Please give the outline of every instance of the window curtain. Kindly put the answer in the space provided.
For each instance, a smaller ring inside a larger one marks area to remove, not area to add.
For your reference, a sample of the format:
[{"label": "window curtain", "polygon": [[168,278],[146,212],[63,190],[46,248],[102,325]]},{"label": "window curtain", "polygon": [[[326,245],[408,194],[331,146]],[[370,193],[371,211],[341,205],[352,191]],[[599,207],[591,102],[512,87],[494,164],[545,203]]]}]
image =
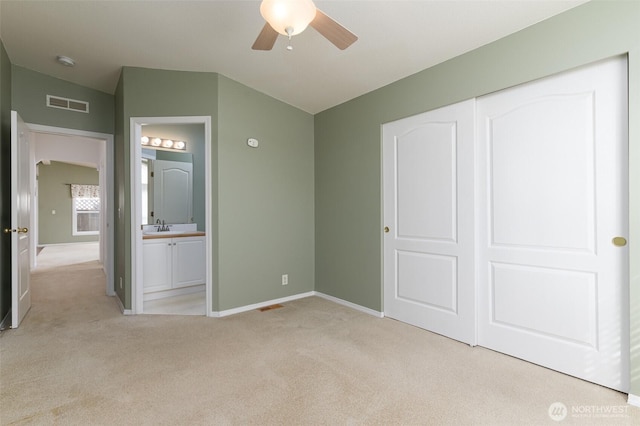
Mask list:
[{"label": "window curtain", "polygon": [[71,198],[99,198],[100,196],[99,185],[71,184]]}]

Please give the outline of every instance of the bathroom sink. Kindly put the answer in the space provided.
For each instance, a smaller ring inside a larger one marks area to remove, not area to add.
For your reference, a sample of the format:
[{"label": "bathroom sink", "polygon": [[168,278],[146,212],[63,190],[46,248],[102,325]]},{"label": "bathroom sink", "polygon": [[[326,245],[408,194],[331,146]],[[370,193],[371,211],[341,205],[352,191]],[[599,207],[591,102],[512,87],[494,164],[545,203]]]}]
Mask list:
[{"label": "bathroom sink", "polygon": [[172,230],[170,231],[144,231],[143,233],[144,235],[165,236],[178,235],[188,233],[194,231],[190,231]]}]

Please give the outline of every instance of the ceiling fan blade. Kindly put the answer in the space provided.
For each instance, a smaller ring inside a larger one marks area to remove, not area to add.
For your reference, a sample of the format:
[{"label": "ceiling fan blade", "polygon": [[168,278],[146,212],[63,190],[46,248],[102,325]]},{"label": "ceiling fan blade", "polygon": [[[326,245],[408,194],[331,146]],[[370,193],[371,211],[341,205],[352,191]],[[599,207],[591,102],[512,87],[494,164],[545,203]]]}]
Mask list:
[{"label": "ceiling fan blade", "polygon": [[316,9],[316,15],[313,21],[309,25],[315,29],[337,47],[342,50],[345,49],[358,40],[358,37],[334,20],[318,9]]},{"label": "ceiling fan blade", "polygon": [[278,36],[278,32],[273,29],[269,23],[266,23],[252,46],[252,50],[271,50],[273,47]]}]

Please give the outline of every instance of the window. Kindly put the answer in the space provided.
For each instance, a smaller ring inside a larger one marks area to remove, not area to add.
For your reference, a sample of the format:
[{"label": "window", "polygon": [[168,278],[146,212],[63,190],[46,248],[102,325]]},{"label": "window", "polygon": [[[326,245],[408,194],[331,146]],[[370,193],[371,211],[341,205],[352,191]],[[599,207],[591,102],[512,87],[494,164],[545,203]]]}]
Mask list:
[{"label": "window", "polygon": [[73,235],[95,235],[99,234],[100,220],[100,198],[84,197],[72,198],[73,206]]},{"label": "window", "polygon": [[76,236],[81,235],[98,235],[100,228],[100,199],[99,186],[95,185],[87,185],[71,184],[72,210],[72,235]]}]

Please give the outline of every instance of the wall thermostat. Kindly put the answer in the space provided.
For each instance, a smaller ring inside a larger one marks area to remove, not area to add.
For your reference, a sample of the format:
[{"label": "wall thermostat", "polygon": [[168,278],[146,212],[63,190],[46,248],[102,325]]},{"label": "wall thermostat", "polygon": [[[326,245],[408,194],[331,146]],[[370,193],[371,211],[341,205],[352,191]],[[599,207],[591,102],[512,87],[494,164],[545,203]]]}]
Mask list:
[{"label": "wall thermostat", "polygon": [[258,140],[254,138],[249,138],[247,141],[248,146],[255,148],[257,148],[259,144]]}]

